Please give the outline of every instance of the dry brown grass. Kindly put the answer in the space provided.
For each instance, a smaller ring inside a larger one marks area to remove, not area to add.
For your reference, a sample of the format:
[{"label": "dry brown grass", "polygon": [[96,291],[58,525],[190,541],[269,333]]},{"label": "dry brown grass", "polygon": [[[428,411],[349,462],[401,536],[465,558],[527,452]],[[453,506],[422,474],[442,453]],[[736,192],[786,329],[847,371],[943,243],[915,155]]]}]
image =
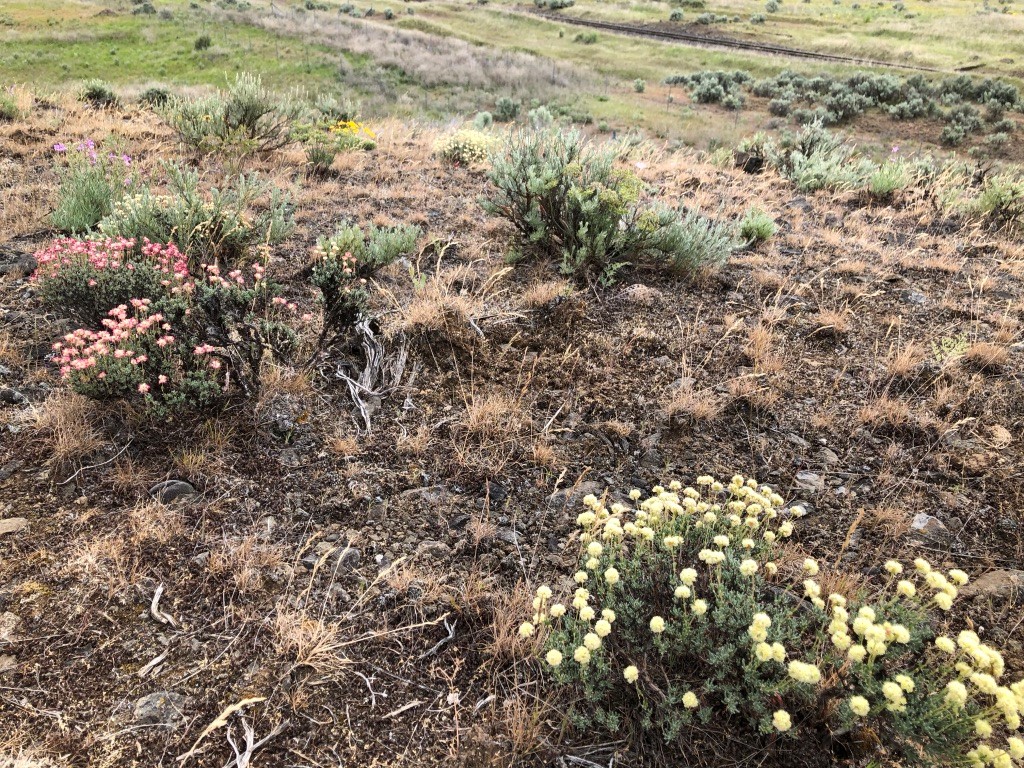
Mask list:
[{"label": "dry brown grass", "polygon": [[404,430],[398,437],[396,447],[399,453],[406,455],[418,456],[423,455],[427,452],[432,442],[432,430],[425,424],[419,425],[414,433],[410,434]]},{"label": "dry brown grass", "polygon": [[479,440],[496,438],[504,434],[517,431],[524,417],[517,403],[505,393],[491,393],[484,395],[474,394],[465,405],[466,413],[462,421],[462,425],[470,436]]},{"label": "dry brown grass", "polygon": [[350,663],[341,651],[341,632],[338,624],[311,617],[307,612],[286,608],[282,604],[277,610],[274,621],[275,652],[280,657],[290,662],[294,668],[306,666],[320,674],[334,674]]},{"label": "dry brown grass", "polygon": [[184,524],[182,514],[178,508],[154,501],[137,505],[128,513],[127,517],[134,543],[151,542],[158,544],[165,544],[180,535],[184,530]]},{"label": "dry brown grass", "polygon": [[861,408],[858,413],[858,417],[861,422],[872,427],[878,427],[901,428],[909,423],[912,413],[910,405],[902,400],[883,395],[873,402]]},{"label": "dry brown grass", "polygon": [[566,280],[546,280],[534,283],[525,290],[522,296],[522,303],[526,308],[536,310],[547,306],[559,297],[571,295],[572,288]]},{"label": "dry brown grass", "polygon": [[1006,347],[990,342],[980,341],[971,345],[964,353],[963,360],[967,363],[983,371],[990,372],[997,371],[1004,367],[1009,360],[1009,352]]},{"label": "dry brown grass", "polygon": [[681,387],[672,394],[672,396],[664,407],[666,415],[670,418],[684,416],[697,422],[712,421],[720,415],[724,407],[719,396],[709,390],[696,390]]},{"label": "dry brown grass", "polygon": [[923,364],[928,357],[928,349],[922,344],[913,341],[900,348],[891,349],[886,361],[887,372],[895,378],[908,378]]},{"label": "dry brown grass", "polygon": [[850,320],[851,312],[847,306],[842,309],[820,309],[813,319],[814,329],[811,334],[820,334],[836,336],[846,335],[850,330]]},{"label": "dry brown grass", "polygon": [[271,543],[261,541],[255,536],[250,535],[237,538],[225,539],[212,548],[207,564],[208,571],[214,576],[230,575],[237,590],[243,594],[261,589],[265,579],[271,569],[279,567],[284,563],[283,554],[279,547]]},{"label": "dry brown grass", "polygon": [[51,449],[51,461],[57,466],[66,466],[70,463],[78,462],[101,448],[104,444],[97,425],[97,407],[95,403],[82,396],[65,391],[51,395],[36,414],[35,421],[35,428],[45,436]]}]

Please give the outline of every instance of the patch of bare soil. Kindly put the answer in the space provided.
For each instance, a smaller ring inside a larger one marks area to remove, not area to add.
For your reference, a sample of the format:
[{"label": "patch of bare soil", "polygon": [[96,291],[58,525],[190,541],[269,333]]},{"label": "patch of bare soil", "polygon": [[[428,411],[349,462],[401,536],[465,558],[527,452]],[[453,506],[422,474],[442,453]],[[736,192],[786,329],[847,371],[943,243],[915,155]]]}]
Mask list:
[{"label": "patch of bare soil", "polygon": [[[709,473],[754,475],[810,510],[794,546],[871,579],[886,557],[924,556],[993,580],[959,603],[954,619],[1007,649],[1009,673],[1024,670],[1019,591],[1000,576],[1024,563],[1022,252],[1020,241],[943,215],[927,194],[913,190],[889,206],[869,205],[851,195],[800,195],[781,179],[713,168],[685,154],[647,156],[638,170],[664,201],[737,217],[753,204],[776,216],[781,232],[758,250],[737,253],[726,267],[690,282],[632,271],[612,290],[568,286],[551,265],[506,263],[510,232],[480,212],[484,176],[432,158],[433,132],[394,123],[378,126],[378,151],[341,157],[332,180],[305,181],[299,154],[285,153],[253,164],[281,184],[297,184],[298,234],[274,255],[272,270],[286,282],[307,264],[314,241],[340,221],[420,224],[422,253],[390,269],[376,285],[377,331],[389,358],[407,354],[401,379],[375,403],[368,432],[336,370],[341,361],[362,365],[358,344],[324,359],[314,372],[278,371],[267,379],[260,402],[153,425],[117,405],[89,403],[68,394],[45,355],[63,325],[42,311],[30,280],[11,269],[0,278],[0,521],[25,518],[0,539],[0,746],[35,766],[218,766],[244,764],[248,726],[254,766],[540,765],[566,754],[643,764],[622,742],[568,735],[514,633],[529,604],[518,584],[546,582],[576,559],[573,529],[580,496]],[[12,169],[0,215],[1,261],[46,241],[45,212],[55,188],[47,147],[64,137],[119,131],[144,168],[176,149],[152,115],[104,116],[62,108],[0,130],[0,158]],[[179,499],[160,504],[149,491],[168,479],[182,481]],[[313,300],[292,280],[296,301]]]}]

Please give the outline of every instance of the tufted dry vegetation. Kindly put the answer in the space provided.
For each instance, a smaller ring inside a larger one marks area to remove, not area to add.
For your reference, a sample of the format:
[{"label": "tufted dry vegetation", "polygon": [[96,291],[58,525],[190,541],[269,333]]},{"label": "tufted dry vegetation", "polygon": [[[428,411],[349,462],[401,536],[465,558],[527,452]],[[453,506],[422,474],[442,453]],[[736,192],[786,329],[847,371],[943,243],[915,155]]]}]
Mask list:
[{"label": "tufted dry vegetation", "polygon": [[[577,546],[573,524],[583,495],[692,477],[695,467],[754,475],[810,510],[790,555],[844,563],[851,583],[872,583],[879,555],[965,563],[973,578],[1024,560],[1021,426],[1024,420],[1021,243],[962,214],[937,215],[919,199],[862,206],[856,195],[800,194],[774,173],[753,176],[653,142],[621,149],[622,158],[668,205],[693,205],[735,222],[754,205],[773,211],[780,231],[758,248],[691,280],[625,268],[611,287],[567,281],[554,264],[507,262],[508,231],[480,210],[487,179],[432,155],[439,128],[389,119],[373,123],[378,149],[339,156],[331,176],[307,179],[300,156],[289,150],[243,161],[295,195],[295,235],[269,251],[268,271],[303,312],[318,310],[302,279],[317,240],[344,220],[364,226],[415,223],[423,229],[415,250],[374,275],[366,285],[370,329],[300,366],[266,366],[260,401],[158,421],[69,393],[47,355],[66,325],[39,307],[24,275],[0,273],[0,387],[18,388],[28,402],[0,405],[0,517],[27,517],[28,530],[0,538],[0,609],[19,616],[18,642],[0,649],[16,666],[0,673],[0,719],[17,737],[0,761],[30,747],[43,759],[72,755],[77,764],[132,765],[141,753],[173,763],[223,711],[235,741],[246,721],[265,742],[255,756],[269,765],[607,765],[616,750],[634,764],[672,764],[662,745],[569,729],[516,631],[531,605],[522,595],[573,561]],[[29,253],[53,235],[43,224],[57,187],[48,147],[60,136],[121,135],[145,170],[178,151],[175,139],[151,112],[89,110],[64,102],[15,126],[0,124],[0,160],[18,182],[0,190],[0,254]],[[427,79],[511,90],[572,84],[527,56],[497,54],[453,41],[447,50],[432,48],[415,32],[286,11],[253,23],[285,26],[341,47],[377,46]],[[164,690],[188,696],[188,720],[174,727],[140,727],[131,710],[139,697]],[[1007,665],[1019,674],[1024,656],[1013,627],[979,600],[951,620],[1011,636]],[[222,766],[233,758],[225,725],[202,738],[196,764]],[[909,530],[916,510],[937,516],[955,535],[923,545]],[[197,494],[165,505],[149,489],[164,478],[188,481]],[[204,168],[204,182],[214,184],[230,169],[215,157]],[[372,386],[356,387],[373,350],[380,360]],[[966,257],[957,247],[980,241],[986,245]],[[736,765],[738,754],[707,758]]]}]

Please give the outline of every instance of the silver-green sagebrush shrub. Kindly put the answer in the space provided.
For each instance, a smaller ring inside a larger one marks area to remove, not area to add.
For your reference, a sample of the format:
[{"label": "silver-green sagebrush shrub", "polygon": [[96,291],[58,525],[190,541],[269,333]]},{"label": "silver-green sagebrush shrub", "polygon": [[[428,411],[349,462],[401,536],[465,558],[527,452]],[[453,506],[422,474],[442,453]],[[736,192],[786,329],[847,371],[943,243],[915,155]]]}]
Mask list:
[{"label": "silver-green sagebrush shrub", "polygon": [[562,273],[594,276],[604,284],[614,282],[617,271],[630,264],[647,264],[683,272],[724,262],[734,246],[729,229],[694,212],[681,213],[647,203],[642,181],[631,171],[617,166],[612,148],[596,148],[575,131],[523,131],[515,132],[492,158],[491,194],[481,203],[487,212],[507,219],[516,229],[524,256],[541,255],[558,257]]},{"label": "silver-green sagebrush shrub", "polygon": [[956,569],[943,573],[921,558],[906,566],[892,559],[881,566],[882,578],[846,593],[829,592],[824,585],[857,583],[826,571],[814,560],[789,557],[784,544],[804,510],[788,506],[772,488],[737,475],[726,484],[704,475],[691,488],[674,481],[645,498],[638,489],[614,504],[588,495],[578,520],[581,551],[574,593],[563,597],[544,585],[536,591],[533,616],[520,627],[520,636],[533,646],[551,684],[569,694],[569,720],[578,728],[597,727],[634,738],[653,737],[680,751],[700,740],[738,741],[771,765],[773,751],[827,750],[839,743],[875,744],[891,765],[1011,767],[1024,757],[1024,743],[1016,735],[1024,702],[1024,681],[1005,680],[1003,656],[968,629],[951,636],[941,633],[941,615],[949,610],[968,575]]},{"label": "silver-green sagebrush shrub", "polygon": [[[105,236],[174,244],[188,259],[193,268],[200,263],[236,264],[252,247],[262,244],[272,245],[283,241],[295,228],[288,195],[275,188],[269,188],[255,175],[236,177],[229,186],[202,191],[199,173],[172,163],[163,166],[168,178],[168,194],[156,194],[147,187],[117,202],[110,214],[99,223],[99,229]],[[264,198],[262,210],[255,212],[254,203]]]},{"label": "silver-green sagebrush shrub", "polygon": [[778,230],[774,219],[764,211],[755,207],[747,211],[740,223],[739,230],[741,240],[750,246],[755,246],[770,239]]},{"label": "silver-green sagebrush shrub", "polygon": [[261,78],[247,73],[239,73],[226,92],[198,99],[173,98],[162,111],[165,120],[177,133],[183,144],[202,152],[228,150],[239,153],[260,152],[281,148],[292,141],[291,126],[302,114],[302,106],[294,95],[284,96],[273,92],[263,86]]}]

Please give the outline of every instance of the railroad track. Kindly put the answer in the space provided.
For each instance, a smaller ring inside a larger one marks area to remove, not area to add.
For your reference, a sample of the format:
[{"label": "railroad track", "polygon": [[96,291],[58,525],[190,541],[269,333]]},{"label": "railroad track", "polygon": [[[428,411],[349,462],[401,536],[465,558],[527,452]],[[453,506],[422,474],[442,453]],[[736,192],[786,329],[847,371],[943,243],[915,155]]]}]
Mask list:
[{"label": "railroad track", "polygon": [[589,20],[539,11],[528,11],[535,15],[561,23],[598,29],[624,34],[706,47],[714,47],[749,51],[778,56],[784,56],[852,65],[899,69],[940,73],[946,70],[921,66],[810,51],[756,42],[744,41],[660,29],[635,25]]}]

